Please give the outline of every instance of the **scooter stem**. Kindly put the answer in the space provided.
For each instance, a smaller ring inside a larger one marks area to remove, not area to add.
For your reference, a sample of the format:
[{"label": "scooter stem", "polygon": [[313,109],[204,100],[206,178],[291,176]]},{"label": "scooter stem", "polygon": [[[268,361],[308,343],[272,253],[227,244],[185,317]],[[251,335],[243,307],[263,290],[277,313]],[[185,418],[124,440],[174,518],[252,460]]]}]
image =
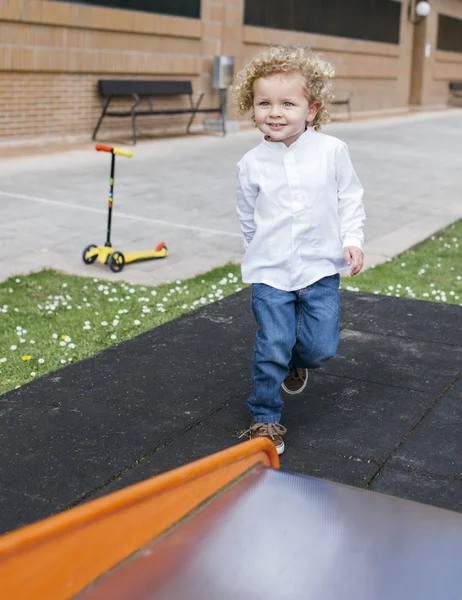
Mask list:
[{"label": "scooter stem", "polygon": [[105,246],[111,247],[111,243],[110,239],[111,233],[112,209],[113,203],[114,183],[115,171],[115,154],[112,150],[111,155],[111,163],[110,182],[108,204],[108,211],[107,234],[107,238]]}]

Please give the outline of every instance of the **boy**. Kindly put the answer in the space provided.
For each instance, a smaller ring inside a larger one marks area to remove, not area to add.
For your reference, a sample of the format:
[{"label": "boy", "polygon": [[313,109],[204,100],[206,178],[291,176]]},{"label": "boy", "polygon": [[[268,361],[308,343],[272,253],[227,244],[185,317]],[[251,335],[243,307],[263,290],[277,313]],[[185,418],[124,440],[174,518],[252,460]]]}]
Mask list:
[{"label": "boy", "polygon": [[349,268],[352,276],[360,272],[363,264],[363,226],[365,217],[362,200],[363,189],[351,163],[346,145],[336,138],[319,133],[320,126],[329,120],[327,107],[332,95],[327,79],[333,76],[333,67],[303,48],[274,47],[255,57],[237,76],[233,90],[240,115],[252,110],[255,125],[264,135],[261,143],[245,155],[237,165],[237,211],[244,240],[245,255],[242,264],[242,281],[252,284],[252,308],[258,327],[252,365],[253,391],[247,402],[252,416],[250,437],[269,437],[281,455],[285,448],[283,437],[287,429],[280,424],[282,405],[280,386],[289,394],[298,394],[306,387],[309,368],[317,368],[336,355],[339,335],[339,271]]}]

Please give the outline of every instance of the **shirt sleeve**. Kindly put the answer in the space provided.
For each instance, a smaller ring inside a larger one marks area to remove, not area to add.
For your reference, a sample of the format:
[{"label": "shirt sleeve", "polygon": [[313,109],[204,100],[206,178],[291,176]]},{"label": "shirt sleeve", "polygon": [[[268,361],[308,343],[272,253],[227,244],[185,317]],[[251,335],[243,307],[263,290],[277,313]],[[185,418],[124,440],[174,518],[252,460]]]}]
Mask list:
[{"label": "shirt sleeve", "polygon": [[254,219],[255,203],[258,192],[258,186],[250,183],[245,163],[242,160],[237,166],[236,170],[237,178],[236,194],[237,200],[237,212],[243,237],[244,249],[246,250],[253,238],[256,227]]},{"label": "shirt sleeve", "polygon": [[338,200],[338,208],[341,225],[341,235],[343,247],[351,246],[355,246],[363,250],[364,246],[364,236],[363,229],[365,218],[365,213],[363,203],[363,188],[355,171],[351,161],[347,145],[342,143],[336,150],[336,173]]}]

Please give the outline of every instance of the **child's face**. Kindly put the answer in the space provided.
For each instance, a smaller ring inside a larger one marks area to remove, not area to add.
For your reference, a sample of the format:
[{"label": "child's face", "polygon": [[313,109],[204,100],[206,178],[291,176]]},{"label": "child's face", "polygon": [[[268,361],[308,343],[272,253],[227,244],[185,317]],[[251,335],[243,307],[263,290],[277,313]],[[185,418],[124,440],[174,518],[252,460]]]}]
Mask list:
[{"label": "child's face", "polygon": [[282,141],[288,148],[305,130],[306,124],[314,119],[319,108],[319,103],[309,104],[305,94],[303,85],[304,81],[302,75],[298,73],[285,74],[282,73],[256,79],[253,84],[254,99],[253,104],[256,125],[261,132],[269,136],[274,141]]}]

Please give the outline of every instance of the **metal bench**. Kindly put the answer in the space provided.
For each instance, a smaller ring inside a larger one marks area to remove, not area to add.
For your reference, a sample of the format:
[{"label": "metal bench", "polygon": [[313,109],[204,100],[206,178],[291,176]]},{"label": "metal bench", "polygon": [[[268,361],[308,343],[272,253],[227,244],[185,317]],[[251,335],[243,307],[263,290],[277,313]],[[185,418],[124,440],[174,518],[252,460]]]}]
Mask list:
[{"label": "metal bench", "polygon": [[453,98],[462,98],[462,81],[453,81],[449,83],[449,89]]},{"label": "metal bench", "polygon": [[[190,133],[190,128],[197,113],[220,113],[223,135],[225,135],[225,112],[226,108],[223,94],[221,97],[220,106],[212,108],[199,108],[205,93],[201,93],[194,103],[192,85],[190,81],[160,80],[123,80],[103,79],[98,81],[98,87],[102,103],[102,112],[92,136],[94,141],[104,117],[131,117],[133,137],[133,143],[136,144],[136,120],[137,116],[156,115],[170,115],[191,114],[187,127],[186,132]],[[153,105],[153,98],[160,97],[170,97],[174,96],[189,96],[189,108],[166,108],[156,109]],[[129,109],[121,110],[108,110],[113,99],[132,97],[135,101]],[[147,99],[148,108],[139,108],[140,103],[143,98]]]}]

